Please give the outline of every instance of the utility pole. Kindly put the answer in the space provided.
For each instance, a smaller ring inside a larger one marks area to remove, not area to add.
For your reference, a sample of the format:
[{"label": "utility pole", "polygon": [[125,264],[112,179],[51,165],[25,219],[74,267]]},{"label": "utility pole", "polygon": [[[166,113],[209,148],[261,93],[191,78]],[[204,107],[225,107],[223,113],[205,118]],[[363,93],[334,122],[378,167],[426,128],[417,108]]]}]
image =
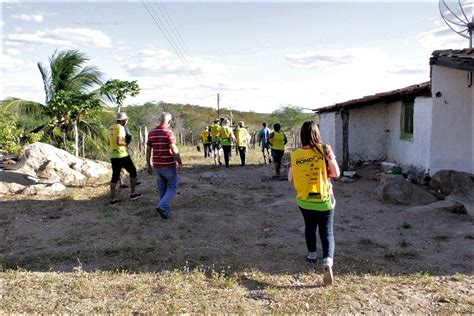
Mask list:
[{"label": "utility pole", "polygon": [[220,110],[219,105],[220,99],[220,95],[218,92],[217,97],[217,110],[218,118],[220,118]]}]

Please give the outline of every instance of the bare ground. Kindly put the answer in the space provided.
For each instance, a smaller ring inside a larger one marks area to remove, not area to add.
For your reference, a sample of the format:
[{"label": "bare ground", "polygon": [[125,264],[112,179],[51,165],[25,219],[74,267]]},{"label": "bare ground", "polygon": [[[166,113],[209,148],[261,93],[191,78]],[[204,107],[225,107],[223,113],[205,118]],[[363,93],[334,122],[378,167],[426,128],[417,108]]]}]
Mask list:
[{"label": "bare ground", "polygon": [[[448,311],[474,313],[474,273],[473,220],[468,215],[437,211],[409,212],[406,206],[383,204],[373,198],[372,192],[378,184],[373,177],[379,171],[377,166],[370,165],[357,170],[361,178],[354,183],[335,182],[336,205],[335,226],[336,246],[334,271],[336,279],[332,295],[337,298],[338,289],[344,289],[343,307],[320,301],[328,291],[321,287],[321,264],[311,265],[303,260],[306,253],[302,217],[294,202],[294,191],[288,181],[271,179],[272,166],[256,163],[243,167],[238,166],[235,157],[229,169],[202,164],[188,165],[182,172],[179,193],[173,203],[173,214],[169,220],[163,220],[154,209],[156,197],[154,176],[140,174],[141,185],[137,188],[145,195],[141,200],[127,201],[127,188],[119,192],[124,202],[112,207],[107,204],[107,185],[94,188],[70,189],[66,194],[50,199],[31,198],[26,196],[4,197],[0,199],[0,263],[5,271],[0,280],[6,286],[0,295],[7,299],[3,311],[51,311],[46,307],[30,310],[22,308],[23,304],[15,304],[12,291],[23,288],[18,283],[30,273],[9,270],[68,273],[74,271],[124,271],[163,276],[176,269],[183,271],[220,271],[227,277],[235,278],[236,286],[231,295],[221,297],[228,305],[219,306],[220,289],[208,300],[218,302],[216,307],[186,303],[175,308],[145,309],[156,312],[230,311],[277,312],[318,311],[318,306],[308,305],[318,297],[320,303],[334,312],[443,312],[443,305],[449,305]],[[83,309],[79,311],[111,311],[115,309]],[[286,301],[291,295],[302,296],[294,302]],[[105,277],[104,283],[111,277],[92,274],[94,278]],[[241,299],[233,306],[231,296]],[[352,287],[354,297],[344,291]]]}]

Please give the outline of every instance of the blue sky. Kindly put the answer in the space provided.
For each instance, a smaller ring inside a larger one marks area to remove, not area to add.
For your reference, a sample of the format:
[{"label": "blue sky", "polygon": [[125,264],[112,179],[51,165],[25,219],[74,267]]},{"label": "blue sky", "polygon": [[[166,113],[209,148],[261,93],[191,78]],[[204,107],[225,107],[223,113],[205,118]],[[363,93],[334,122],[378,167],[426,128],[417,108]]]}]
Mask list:
[{"label": "blue sky", "polygon": [[[439,15],[438,1],[419,1],[415,3],[406,1],[363,2],[355,1],[333,2],[218,1],[210,2],[154,1],[103,1],[99,3],[88,1],[2,2],[2,18],[0,25],[2,39],[0,67],[2,80],[0,98],[15,97],[44,102],[43,84],[36,63],[47,63],[54,50],[77,49],[90,57],[90,63],[100,68],[107,79],[137,80],[143,90],[138,97],[128,99],[127,103],[142,103],[148,101],[176,102],[216,107],[216,93],[221,94],[221,106],[244,111],[271,112],[281,106],[289,104],[312,109],[367,95],[399,88],[429,80],[429,58],[433,50],[464,48],[468,46],[468,40],[449,30]],[[180,59],[157,25],[153,18],[158,22],[162,20],[169,32],[174,26],[183,42],[173,32],[171,36],[185,57]],[[472,1],[462,1],[471,13]],[[165,23],[168,16],[172,24]]]}]

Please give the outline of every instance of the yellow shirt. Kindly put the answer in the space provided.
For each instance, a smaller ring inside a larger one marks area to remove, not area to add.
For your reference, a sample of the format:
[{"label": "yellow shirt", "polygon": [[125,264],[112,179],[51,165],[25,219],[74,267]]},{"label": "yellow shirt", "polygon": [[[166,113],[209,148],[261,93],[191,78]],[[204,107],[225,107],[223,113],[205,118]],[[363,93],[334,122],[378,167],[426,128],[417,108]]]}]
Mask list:
[{"label": "yellow shirt", "polygon": [[236,138],[237,146],[240,147],[246,147],[247,145],[247,130],[244,128],[237,128],[236,131]]},{"label": "yellow shirt", "polygon": [[125,145],[121,146],[117,144],[117,140],[119,137],[124,139],[126,134],[124,126],[120,124],[113,124],[109,129],[109,147],[110,151],[109,156],[111,158],[120,158],[127,157],[128,155],[127,148]]},{"label": "yellow shirt", "polygon": [[274,131],[273,134],[274,134],[271,140],[271,148],[275,150],[280,150],[284,151],[285,149],[284,140],[285,138],[283,133]]},{"label": "yellow shirt", "polygon": [[220,135],[221,127],[221,126],[217,124],[212,124],[210,128],[210,132],[212,137],[212,141],[214,142],[218,140]]},{"label": "yellow shirt", "polygon": [[203,144],[207,144],[209,143],[208,139],[209,133],[207,130],[205,130],[201,132],[201,139]]}]

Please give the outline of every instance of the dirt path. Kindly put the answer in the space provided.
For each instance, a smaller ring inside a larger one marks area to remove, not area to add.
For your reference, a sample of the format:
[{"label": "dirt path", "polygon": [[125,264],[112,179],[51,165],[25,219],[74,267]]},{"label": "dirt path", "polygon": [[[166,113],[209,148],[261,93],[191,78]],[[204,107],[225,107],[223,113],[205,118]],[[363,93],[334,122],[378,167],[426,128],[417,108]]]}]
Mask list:
[{"label": "dirt path", "polygon": [[[77,190],[57,200],[20,199],[6,198],[1,201],[0,238],[7,241],[0,246],[1,259],[4,265],[42,271],[55,270],[70,271],[80,263],[85,270],[126,269],[136,271],[156,271],[167,270],[186,265],[224,268],[236,271],[255,268],[262,271],[295,273],[309,269],[304,260],[305,248],[302,217],[295,205],[293,189],[288,181],[272,179],[270,165],[253,165],[244,167],[233,166],[229,169],[211,166],[188,167],[182,172],[180,191],[173,204],[173,215],[169,221],[162,220],[154,210],[156,198],[154,177],[142,174],[140,190],[145,197],[136,201],[127,201],[111,208],[106,201],[107,187]],[[467,215],[438,212],[415,213],[406,211],[406,207],[379,203],[371,195],[377,184],[373,177],[379,170],[373,166],[368,166],[358,171],[362,177],[354,183],[335,182],[337,204],[335,222],[336,248],[336,273],[383,273],[406,274],[423,271],[436,275],[449,275],[457,273],[472,274],[474,270],[473,222]],[[121,195],[125,199],[127,190],[122,190]]]}]

